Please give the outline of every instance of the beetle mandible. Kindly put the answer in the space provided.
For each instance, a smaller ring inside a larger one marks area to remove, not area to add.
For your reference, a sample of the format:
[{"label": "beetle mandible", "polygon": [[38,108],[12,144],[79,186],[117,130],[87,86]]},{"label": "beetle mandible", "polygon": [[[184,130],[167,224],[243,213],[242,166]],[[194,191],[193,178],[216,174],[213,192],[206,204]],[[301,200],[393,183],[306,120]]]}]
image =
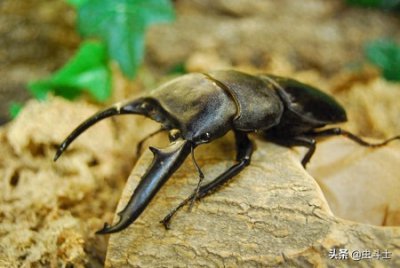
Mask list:
[{"label": "beetle mandible", "polygon": [[[188,74],[164,84],[143,97],[123,103],[118,103],[109,108],[97,113],[82,123],[66,138],[57,150],[54,160],[58,159],[74,139],[87,129],[102,119],[116,115],[129,114],[137,114],[146,116],[160,123],[163,130],[169,131],[170,145],[163,149],[148,147],[154,154],[153,160],[124,209],[117,214],[121,217],[113,227],[106,224],[96,234],[107,234],[123,230],[136,220],[162,186],[182,164],[190,153],[199,173],[199,182],[194,192],[167,215],[161,222],[168,228],[170,220],[177,210],[189,202],[193,202],[207,195],[232,178],[250,164],[253,148],[247,133],[256,132],[268,140],[287,147],[300,146],[308,148],[301,162],[304,168],[314,153],[316,146],[316,138],[338,135],[342,135],[364,146],[375,147],[382,146],[400,137],[396,136],[383,142],[374,144],[365,141],[353,134],[340,128],[320,129],[329,124],[345,122],[347,118],[345,110],[332,97],[309,85],[287,78],[264,74],[254,76],[237,71],[229,70]],[[202,181],[204,177],[194,158],[194,149],[199,145],[210,142],[225,135],[230,130],[234,131],[237,152],[236,163],[210,182],[203,185]]]}]

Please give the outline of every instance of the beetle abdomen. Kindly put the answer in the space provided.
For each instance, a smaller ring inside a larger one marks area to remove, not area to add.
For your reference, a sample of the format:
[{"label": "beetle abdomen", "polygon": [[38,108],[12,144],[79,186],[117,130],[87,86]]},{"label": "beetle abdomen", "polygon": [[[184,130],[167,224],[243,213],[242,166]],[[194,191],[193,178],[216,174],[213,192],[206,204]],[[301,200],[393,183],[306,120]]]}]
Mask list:
[{"label": "beetle abdomen", "polygon": [[234,129],[242,131],[250,131],[267,129],[277,124],[280,120],[283,110],[283,105],[277,93],[272,88],[268,88],[263,80],[255,76],[250,75],[237,71],[229,70],[231,71],[216,71],[205,74],[215,81],[228,92],[234,100],[237,107],[237,112],[233,121]]},{"label": "beetle abdomen", "polygon": [[271,75],[262,75],[261,78],[270,83],[276,88],[279,95],[284,103],[286,108],[299,117],[302,121],[315,126],[343,122],[347,121],[346,113],[343,107],[333,98],[327,94],[311,86],[295,80]]}]

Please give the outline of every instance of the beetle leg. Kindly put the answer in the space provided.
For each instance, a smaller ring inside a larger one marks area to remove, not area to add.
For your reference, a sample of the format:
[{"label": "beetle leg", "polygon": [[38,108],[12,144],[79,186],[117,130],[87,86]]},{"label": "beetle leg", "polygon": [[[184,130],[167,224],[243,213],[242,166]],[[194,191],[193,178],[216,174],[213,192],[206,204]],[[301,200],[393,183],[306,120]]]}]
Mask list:
[{"label": "beetle leg", "polygon": [[291,146],[303,146],[308,148],[308,150],[304,156],[301,162],[302,165],[305,169],[306,167],[306,166],[310,160],[314,153],[316,148],[316,143],[315,139],[305,137],[301,137],[301,136],[293,139],[294,144]]},{"label": "beetle leg", "polygon": [[329,129],[318,131],[307,133],[307,135],[314,137],[325,137],[342,135],[363,146],[370,147],[378,147],[386,145],[392,141],[398,139],[400,140],[400,135],[390,138],[379,143],[370,143],[364,140],[348,131],[344,130],[340,128],[332,128],[330,129]]},{"label": "beetle leg", "polygon": [[315,151],[316,145],[315,138],[321,137],[325,137],[342,135],[363,146],[370,147],[378,147],[383,146],[389,143],[394,140],[399,139],[400,141],[400,135],[391,138],[379,143],[370,143],[351,133],[347,131],[340,128],[325,129],[327,130],[315,131],[310,132],[303,134],[306,136],[299,136],[291,138],[283,139],[272,138],[271,141],[281,145],[289,147],[296,146],[303,146],[308,148],[308,150],[301,162],[304,168],[306,168],[306,166],[310,160]]},{"label": "beetle leg", "polygon": [[161,222],[167,230],[169,228],[171,219],[178,210],[189,202],[195,199],[198,200],[215,191],[221,186],[232,178],[249,165],[251,160],[251,156],[253,152],[253,144],[249,139],[246,133],[235,131],[237,154],[236,159],[237,163],[232,166],[216,178],[210,182],[200,187],[196,195],[196,192],[192,193],[189,197],[184,200],[165,217]]},{"label": "beetle leg", "polygon": [[275,138],[269,139],[273,142],[283,146],[289,147],[298,146],[302,146],[308,148],[308,150],[304,156],[301,162],[302,166],[305,168],[315,151],[316,147],[316,143],[315,139],[311,137],[301,136],[297,136],[293,137],[284,139],[277,139]]},{"label": "beetle leg", "polygon": [[194,202],[197,198],[199,193],[200,187],[204,178],[204,174],[200,168],[196,160],[195,159],[194,153],[194,149],[192,146],[191,150],[192,160],[195,165],[196,168],[199,174],[199,180],[196,188],[193,194],[194,196],[194,198],[192,198],[189,208],[189,211],[191,211],[194,204]]}]

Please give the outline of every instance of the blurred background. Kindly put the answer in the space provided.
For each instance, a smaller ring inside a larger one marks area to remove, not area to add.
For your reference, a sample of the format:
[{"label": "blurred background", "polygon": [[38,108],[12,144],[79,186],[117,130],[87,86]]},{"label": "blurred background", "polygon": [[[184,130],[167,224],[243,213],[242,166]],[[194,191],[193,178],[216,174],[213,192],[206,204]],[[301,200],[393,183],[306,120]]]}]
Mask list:
[{"label": "blurred background", "polygon": [[[176,16],[159,25],[144,29],[145,55],[136,80],[153,78],[142,78],[147,75],[157,77],[176,71],[187,72],[236,67],[261,72],[266,71],[281,75],[290,75],[295,72],[314,71],[326,79],[334,78],[332,84],[322,85],[324,89],[332,91],[343,89],[343,81],[336,77],[342,73],[365,74],[365,67],[368,62],[381,72],[376,64],[371,63],[366,52],[367,45],[378,40],[389,40],[395,44],[400,44],[398,0],[326,0],[306,0],[295,4],[291,1],[246,1],[242,0],[228,1],[220,0],[214,1],[178,0],[172,2]],[[0,122],[4,123],[10,119],[10,106],[15,102],[21,104],[33,96],[27,89],[27,83],[46,78],[66,64],[77,51],[83,38],[78,32],[83,30],[77,24],[79,10],[78,3],[83,1],[46,0],[20,1],[2,0],[0,4],[0,104]],[[370,68],[369,76],[374,75]],[[155,86],[151,83],[144,86]]]}]

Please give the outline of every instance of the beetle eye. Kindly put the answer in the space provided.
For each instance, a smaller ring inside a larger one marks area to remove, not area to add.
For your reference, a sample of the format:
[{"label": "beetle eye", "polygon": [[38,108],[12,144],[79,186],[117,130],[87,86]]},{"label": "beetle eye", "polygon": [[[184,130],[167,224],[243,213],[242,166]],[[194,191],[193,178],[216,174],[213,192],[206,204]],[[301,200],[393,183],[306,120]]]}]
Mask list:
[{"label": "beetle eye", "polygon": [[155,107],[149,103],[145,102],[141,104],[140,108],[146,113],[151,114],[155,113]]},{"label": "beetle eye", "polygon": [[181,138],[181,134],[180,130],[176,129],[172,129],[169,133],[169,138],[170,142],[176,141],[180,136]]},{"label": "beetle eye", "polygon": [[200,141],[203,142],[208,142],[210,138],[211,134],[210,136],[210,133],[206,132],[206,133],[201,134],[199,138]]},{"label": "beetle eye", "polygon": [[141,104],[140,108],[144,110],[148,110],[149,106],[149,104],[145,102]]}]

